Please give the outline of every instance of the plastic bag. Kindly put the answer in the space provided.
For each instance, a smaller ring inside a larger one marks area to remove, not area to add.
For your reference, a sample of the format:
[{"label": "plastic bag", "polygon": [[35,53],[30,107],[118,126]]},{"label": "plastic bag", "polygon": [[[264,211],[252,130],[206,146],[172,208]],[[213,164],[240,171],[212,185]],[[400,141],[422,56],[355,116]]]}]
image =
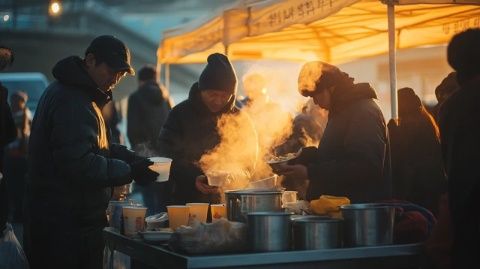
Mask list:
[{"label": "plastic bag", "polygon": [[131,261],[129,256],[121,252],[114,250],[113,252],[107,247],[106,246],[104,250],[103,269],[130,269]]},{"label": "plastic bag", "polygon": [[201,223],[196,220],[194,220],[191,226],[181,226],[174,232],[169,242],[169,246],[175,251],[185,252],[189,254],[225,253],[234,252],[241,252],[247,250],[246,233],[246,224],[238,222],[231,222],[223,218],[213,223]]},{"label": "plastic bag", "polygon": [[6,228],[3,232],[2,236],[0,239],[0,268],[5,269],[28,269],[29,265],[26,257],[21,246],[16,237],[14,233],[11,225],[7,222]]}]

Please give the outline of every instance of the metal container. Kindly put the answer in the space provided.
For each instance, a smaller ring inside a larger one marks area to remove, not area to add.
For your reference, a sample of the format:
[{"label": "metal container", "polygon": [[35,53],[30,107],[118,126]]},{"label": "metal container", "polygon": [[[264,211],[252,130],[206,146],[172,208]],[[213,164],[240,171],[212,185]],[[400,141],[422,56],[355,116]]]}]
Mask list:
[{"label": "metal container", "polygon": [[257,252],[282,251],[289,250],[290,246],[291,228],[290,213],[280,212],[253,212],[248,214],[248,237],[247,235],[250,250]]},{"label": "metal container", "polygon": [[344,221],[344,244],[349,247],[368,246],[373,246],[393,244],[393,232],[395,208],[390,205],[374,203],[369,203],[365,204],[358,204],[344,205],[340,207]]},{"label": "metal container", "polygon": [[294,249],[299,250],[326,249],[342,247],[342,220],[327,217],[309,216],[304,216],[293,219],[293,241]]},{"label": "metal container", "polygon": [[252,212],[282,212],[282,201],[281,201],[283,190],[273,191],[264,191],[252,189],[248,190],[227,191],[225,194],[226,196],[227,216],[228,220],[232,221],[247,222],[247,213]]}]

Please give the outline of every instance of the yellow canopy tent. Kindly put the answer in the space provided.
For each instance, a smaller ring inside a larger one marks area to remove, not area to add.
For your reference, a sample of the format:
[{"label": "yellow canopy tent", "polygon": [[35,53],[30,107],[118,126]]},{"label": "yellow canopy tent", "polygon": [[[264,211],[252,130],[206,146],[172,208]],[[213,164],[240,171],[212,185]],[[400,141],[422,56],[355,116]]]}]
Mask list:
[{"label": "yellow canopy tent", "polygon": [[226,52],[231,60],[275,59],[299,61],[320,60],[335,64],[346,62],[365,57],[382,54],[390,51],[392,103],[392,116],[396,118],[396,98],[395,49],[411,48],[427,45],[446,44],[455,33],[471,27],[480,27],[480,0],[388,0],[386,4],[378,0],[266,0],[268,1],[241,2],[235,7],[225,11],[207,22],[187,30],[166,31],[157,53],[159,64],[191,63],[203,63],[209,54],[215,52]]}]

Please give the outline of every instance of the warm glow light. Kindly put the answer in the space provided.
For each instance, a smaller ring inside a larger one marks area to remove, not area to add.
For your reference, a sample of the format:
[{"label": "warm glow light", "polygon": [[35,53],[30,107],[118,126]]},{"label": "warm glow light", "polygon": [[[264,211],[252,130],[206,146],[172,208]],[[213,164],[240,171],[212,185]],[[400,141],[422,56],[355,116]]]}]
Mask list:
[{"label": "warm glow light", "polygon": [[3,21],[6,22],[10,19],[10,17],[8,14],[3,16]]},{"label": "warm glow light", "polygon": [[52,2],[50,5],[49,11],[51,12],[48,12],[52,15],[58,15],[61,11],[61,6],[59,2]]}]

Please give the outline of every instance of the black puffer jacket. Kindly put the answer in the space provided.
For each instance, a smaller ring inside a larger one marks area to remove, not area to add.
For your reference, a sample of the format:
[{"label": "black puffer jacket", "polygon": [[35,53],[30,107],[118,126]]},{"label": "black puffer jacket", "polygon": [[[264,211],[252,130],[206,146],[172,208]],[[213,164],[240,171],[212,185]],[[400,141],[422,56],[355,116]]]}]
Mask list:
[{"label": "black puffer jacket", "polygon": [[316,199],[323,194],[349,197],[353,203],[377,201],[383,199],[390,198],[391,192],[391,176],[389,152],[389,142],[385,122],[381,111],[375,101],[377,95],[368,83],[361,83],[347,88],[337,89],[332,97],[332,104],[329,113],[329,119],[319,147],[312,162],[308,166],[308,172],[310,184],[307,194],[307,200]]},{"label": "black puffer jacket", "polygon": [[[170,113],[157,141],[157,149],[162,155],[173,159],[169,181],[173,184],[173,202],[183,204],[187,202],[218,202],[219,197],[204,195],[195,188],[195,178],[200,175],[204,174],[197,164],[203,154],[216,147],[220,142],[220,136],[217,129],[217,123],[220,117],[226,113],[240,113],[238,109],[234,106],[234,97],[223,110],[217,113],[210,112],[201,99],[198,83],[195,83],[191,88],[188,99],[175,106]],[[256,135],[252,128],[252,135]]]},{"label": "black puffer jacket", "polygon": [[154,143],[158,137],[161,128],[165,122],[171,109],[170,101],[165,89],[161,89],[159,85],[154,81],[148,81],[129,97],[128,108],[127,134],[131,144],[134,149],[140,144],[145,143]]},{"label": "black puffer jacket", "polygon": [[66,229],[96,227],[106,224],[105,212],[111,195],[111,187],[124,184],[130,179],[130,167],[126,162],[110,157],[111,152],[116,150],[117,146],[109,144],[105,123],[100,111],[102,106],[110,100],[112,96],[99,90],[84,68],[82,60],[77,57],[69,57],[57,63],[53,70],[53,75],[57,80],[48,87],[41,98],[33,121],[29,147],[29,176],[27,194],[27,204],[31,219],[32,228],[36,227],[36,219],[46,219],[50,222],[64,224]]},{"label": "black puffer jacket", "polygon": [[480,244],[480,215],[478,209],[480,202],[480,108],[480,74],[470,81],[461,83],[461,88],[444,103],[440,111],[440,128],[442,153],[448,180],[449,203],[453,227],[453,236],[454,240],[452,252],[452,268],[469,268],[473,264],[480,264]]}]

